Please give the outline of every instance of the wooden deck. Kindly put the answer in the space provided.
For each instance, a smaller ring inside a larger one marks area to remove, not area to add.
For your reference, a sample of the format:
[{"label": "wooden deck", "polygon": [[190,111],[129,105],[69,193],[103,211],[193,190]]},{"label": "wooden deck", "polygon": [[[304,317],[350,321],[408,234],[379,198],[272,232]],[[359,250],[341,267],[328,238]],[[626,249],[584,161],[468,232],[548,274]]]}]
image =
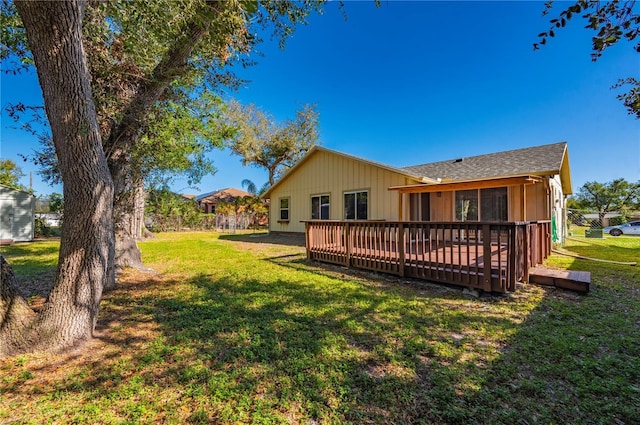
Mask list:
[{"label": "wooden deck", "polygon": [[369,221],[359,222],[309,221],[306,225],[307,256],[311,259],[352,267],[411,277],[496,292],[514,292],[517,282],[526,279],[529,267],[539,264],[550,254],[549,222],[527,223],[396,222]]}]

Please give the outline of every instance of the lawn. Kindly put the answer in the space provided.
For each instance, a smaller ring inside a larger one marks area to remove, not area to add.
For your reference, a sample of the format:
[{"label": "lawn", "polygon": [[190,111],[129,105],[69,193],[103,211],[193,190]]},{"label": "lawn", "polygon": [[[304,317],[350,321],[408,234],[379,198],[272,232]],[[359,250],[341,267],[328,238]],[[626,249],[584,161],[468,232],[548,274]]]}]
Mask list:
[{"label": "lawn", "polygon": [[[303,247],[266,244],[263,237],[223,236],[213,233],[173,233],[141,244],[144,260],[155,272],[126,272],[121,278],[118,289],[105,295],[95,339],[83,349],[59,356],[37,354],[0,360],[0,423],[239,424],[418,424],[633,424],[640,418],[640,268],[588,261],[553,254],[548,266],[592,271],[591,291],[587,296],[527,284],[510,296],[470,298],[453,288],[306,262]],[[56,241],[47,241],[1,248],[20,278],[35,287],[39,276],[50,278],[55,266]],[[576,236],[564,248],[578,254],[622,261],[640,261],[640,238],[609,238],[592,241]]]}]

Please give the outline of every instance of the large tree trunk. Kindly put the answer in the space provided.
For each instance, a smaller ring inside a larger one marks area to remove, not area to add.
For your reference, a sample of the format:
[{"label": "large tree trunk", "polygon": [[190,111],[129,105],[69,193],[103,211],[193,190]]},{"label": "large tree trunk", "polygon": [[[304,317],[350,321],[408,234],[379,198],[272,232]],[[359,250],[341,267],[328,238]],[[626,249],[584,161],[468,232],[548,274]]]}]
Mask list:
[{"label": "large tree trunk", "polygon": [[[20,293],[16,279],[12,269],[6,261],[4,257],[0,253],[0,335],[7,333],[15,336],[19,338],[23,335],[23,329],[31,323],[35,318],[35,314]],[[3,339],[0,339],[0,357],[5,350]]]},{"label": "large tree trunk", "polygon": [[[0,330],[0,356],[16,352],[41,349],[54,350],[67,348],[92,337],[98,314],[103,288],[111,285],[114,279],[114,235],[112,223],[113,186],[102,147],[95,108],[93,103],[88,69],[82,42],[82,23],[84,1],[16,1],[16,7],[22,19],[36,66],[62,177],[65,207],[57,274],[54,286],[41,312],[25,325],[13,326],[12,316],[8,316]],[[17,300],[17,294],[6,291],[10,296]],[[6,284],[3,279],[3,297]]]},{"label": "large tree trunk", "polygon": [[142,261],[141,252],[136,241],[141,239],[144,208],[144,190],[141,178],[131,175],[131,168],[128,162],[110,166],[115,189],[113,214],[115,234],[115,259],[116,273],[127,267],[140,269],[144,268]]},{"label": "large tree trunk", "polygon": [[217,1],[207,1],[198,16],[188,27],[182,37],[178,38],[155,68],[150,78],[138,88],[137,92],[122,114],[123,118],[114,128],[105,144],[105,149],[113,181],[115,186],[114,221],[116,236],[116,266],[118,270],[127,267],[143,268],[141,253],[135,241],[141,237],[142,230],[141,225],[143,212],[136,204],[139,200],[142,183],[141,177],[134,174],[131,161],[131,152],[133,147],[139,140],[149,110],[164,94],[169,85],[177,78],[188,71],[188,60],[199,41],[207,34],[212,23],[218,16],[222,9],[221,3]]}]

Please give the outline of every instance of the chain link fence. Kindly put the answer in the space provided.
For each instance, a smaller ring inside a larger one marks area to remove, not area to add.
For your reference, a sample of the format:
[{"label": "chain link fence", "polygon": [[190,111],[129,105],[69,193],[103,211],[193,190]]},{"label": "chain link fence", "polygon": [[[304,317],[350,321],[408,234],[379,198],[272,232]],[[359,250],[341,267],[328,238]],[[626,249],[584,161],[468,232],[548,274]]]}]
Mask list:
[{"label": "chain link fence", "polygon": [[234,234],[237,230],[242,230],[257,229],[265,225],[260,223],[260,214],[241,213],[239,214],[231,214],[227,215],[221,214],[216,214],[215,219],[216,223],[215,228],[217,231]]},{"label": "chain link fence", "polygon": [[629,221],[629,219],[624,213],[614,212],[600,213],[595,210],[590,210],[568,209],[567,212],[567,216],[569,225],[596,229],[600,229],[605,227],[623,224]]}]

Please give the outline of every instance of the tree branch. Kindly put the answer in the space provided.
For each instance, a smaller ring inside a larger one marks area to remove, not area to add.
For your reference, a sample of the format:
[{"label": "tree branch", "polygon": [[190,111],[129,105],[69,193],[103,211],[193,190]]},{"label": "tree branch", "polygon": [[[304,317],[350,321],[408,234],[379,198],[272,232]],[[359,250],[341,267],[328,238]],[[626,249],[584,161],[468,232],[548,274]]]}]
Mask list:
[{"label": "tree branch", "polygon": [[187,71],[188,60],[198,42],[208,33],[212,23],[222,8],[220,1],[207,1],[202,10],[188,27],[183,37],[179,38],[155,68],[150,79],[138,89],[137,93],[128,106],[124,109],[123,118],[111,134],[105,145],[105,153],[111,164],[120,161],[130,150],[131,146],[137,138],[144,125],[144,119],[150,107],[158,101],[172,82]]}]

